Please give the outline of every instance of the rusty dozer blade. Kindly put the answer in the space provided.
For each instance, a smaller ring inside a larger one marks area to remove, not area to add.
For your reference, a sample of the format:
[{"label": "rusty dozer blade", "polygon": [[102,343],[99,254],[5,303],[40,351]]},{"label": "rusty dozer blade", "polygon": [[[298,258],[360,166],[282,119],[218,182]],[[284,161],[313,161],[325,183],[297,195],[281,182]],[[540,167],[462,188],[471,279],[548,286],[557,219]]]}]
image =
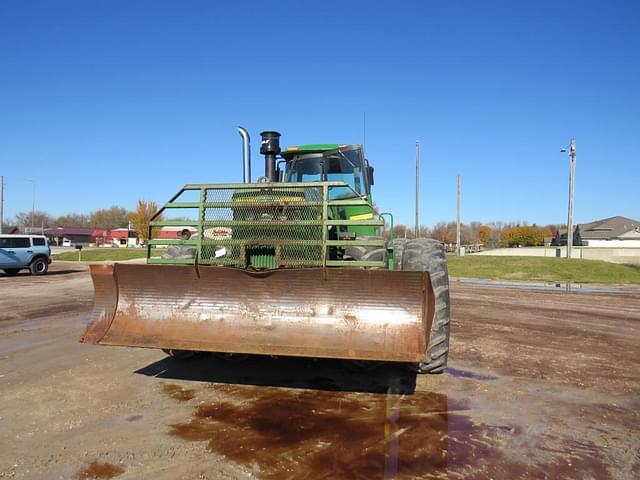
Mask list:
[{"label": "rusty dozer blade", "polygon": [[98,344],[201,351],[410,362],[424,361],[434,310],[434,296],[428,273],[369,269],[285,269],[257,272],[221,267],[170,265],[115,264],[90,266],[95,289],[95,303],[89,324],[81,338],[82,342]]}]

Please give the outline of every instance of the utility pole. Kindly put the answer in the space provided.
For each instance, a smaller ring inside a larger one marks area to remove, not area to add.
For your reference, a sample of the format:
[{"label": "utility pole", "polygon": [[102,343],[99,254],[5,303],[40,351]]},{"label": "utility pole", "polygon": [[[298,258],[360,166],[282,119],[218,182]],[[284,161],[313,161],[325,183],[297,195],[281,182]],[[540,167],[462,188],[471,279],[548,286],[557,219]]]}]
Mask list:
[{"label": "utility pole", "polygon": [[[567,233],[567,258],[572,258],[573,238],[574,197],[575,176],[576,168],[576,142],[575,138],[572,138],[569,147],[569,191],[568,210]],[[560,152],[566,152],[568,148],[564,148]]]},{"label": "utility pole", "polygon": [[456,255],[459,256],[460,254],[461,224],[460,218],[461,200],[461,179],[460,175],[457,175],[457,206],[456,229]]},{"label": "utility pole", "polygon": [[33,233],[34,225],[35,206],[36,186],[35,181],[32,181],[33,187],[32,205],[31,222],[31,233]]},{"label": "utility pole", "polygon": [[419,230],[420,226],[419,215],[419,178],[420,156],[420,142],[416,139],[416,180],[415,203],[415,238],[419,238]]},{"label": "utility pole", "polygon": [[3,229],[3,206],[4,202],[3,197],[3,187],[4,185],[3,180],[3,176],[0,176],[0,234],[2,233]]}]

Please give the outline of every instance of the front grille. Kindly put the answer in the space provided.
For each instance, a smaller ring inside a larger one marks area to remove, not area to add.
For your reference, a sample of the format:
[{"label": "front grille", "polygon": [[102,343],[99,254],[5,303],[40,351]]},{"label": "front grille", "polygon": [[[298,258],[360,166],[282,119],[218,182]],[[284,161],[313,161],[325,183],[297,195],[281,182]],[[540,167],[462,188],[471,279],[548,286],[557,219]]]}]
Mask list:
[{"label": "front grille", "polygon": [[257,268],[266,268],[268,264],[277,267],[322,265],[323,195],[322,187],[285,187],[275,186],[263,187],[256,185],[251,188],[216,188],[206,189],[204,195],[201,248],[199,262],[216,265],[231,265],[241,267],[253,266]]}]

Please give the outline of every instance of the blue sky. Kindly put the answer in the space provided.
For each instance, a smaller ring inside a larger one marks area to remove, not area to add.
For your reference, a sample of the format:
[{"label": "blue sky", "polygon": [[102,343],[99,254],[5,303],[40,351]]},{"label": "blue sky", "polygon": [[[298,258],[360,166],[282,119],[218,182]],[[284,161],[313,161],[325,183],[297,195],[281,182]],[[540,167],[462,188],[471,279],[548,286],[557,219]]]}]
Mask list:
[{"label": "blue sky", "polygon": [[375,201],[384,209],[395,213],[396,221],[413,224],[415,139],[422,142],[421,222],[428,225],[455,218],[455,175],[463,175],[463,221],[520,220],[541,224],[566,222],[568,160],[559,151],[574,135],[577,139],[576,221],[583,222],[614,215],[640,218],[640,3],[632,1],[526,1],[308,2],[118,1],[5,1],[0,2],[0,174],[5,176],[5,217],[31,208],[31,184],[21,178],[37,181],[37,207],[50,213],[85,212],[115,204],[133,208],[138,197],[165,201],[186,182],[229,182],[241,180],[241,143],[235,127],[243,124],[253,135],[253,176],[264,168],[257,141],[260,130],[273,129],[283,132],[282,143],[362,143],[364,111],[367,119],[366,150],[376,170]]}]

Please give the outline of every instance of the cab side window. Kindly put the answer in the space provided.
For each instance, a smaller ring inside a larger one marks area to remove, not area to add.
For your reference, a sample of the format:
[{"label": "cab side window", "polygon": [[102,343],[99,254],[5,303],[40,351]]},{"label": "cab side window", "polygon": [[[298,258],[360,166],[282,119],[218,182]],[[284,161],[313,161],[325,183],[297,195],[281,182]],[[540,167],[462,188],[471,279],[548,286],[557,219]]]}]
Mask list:
[{"label": "cab side window", "polygon": [[34,247],[35,246],[45,246],[46,244],[45,239],[43,238],[34,238],[32,239]]}]

